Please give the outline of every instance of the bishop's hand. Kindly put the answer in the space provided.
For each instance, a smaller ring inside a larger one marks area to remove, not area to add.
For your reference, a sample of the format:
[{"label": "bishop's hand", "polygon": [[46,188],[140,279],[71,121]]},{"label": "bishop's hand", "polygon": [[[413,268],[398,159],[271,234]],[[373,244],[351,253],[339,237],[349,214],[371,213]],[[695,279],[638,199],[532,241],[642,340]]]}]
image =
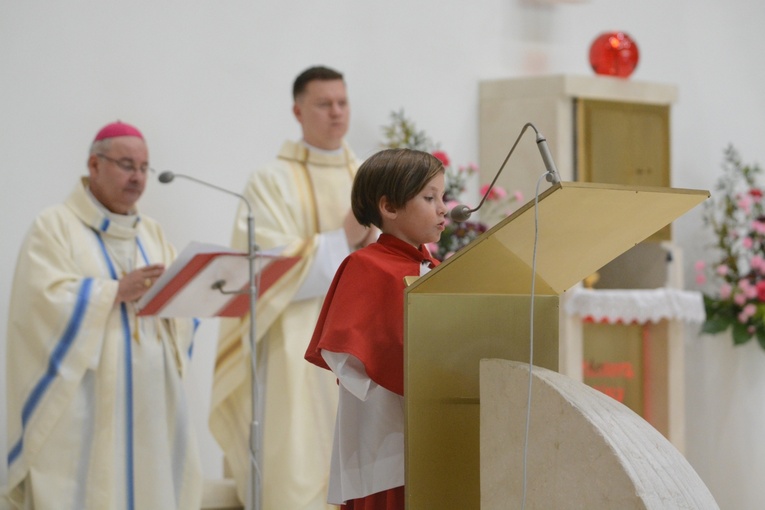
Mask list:
[{"label": "bishop's hand", "polygon": [[117,294],[115,298],[115,303],[136,301],[142,297],[159,277],[161,276],[165,269],[164,264],[155,264],[142,267],[124,275],[119,281],[119,285]]}]

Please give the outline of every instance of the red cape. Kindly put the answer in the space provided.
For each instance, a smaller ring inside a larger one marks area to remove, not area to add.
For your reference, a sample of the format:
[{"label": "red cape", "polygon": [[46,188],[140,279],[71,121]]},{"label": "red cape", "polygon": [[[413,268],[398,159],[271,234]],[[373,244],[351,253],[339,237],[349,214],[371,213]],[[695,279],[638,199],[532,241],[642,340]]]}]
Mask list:
[{"label": "red cape", "polygon": [[352,354],[364,364],[367,374],[372,380],[392,392],[403,395],[404,276],[419,276],[422,261],[429,261],[434,268],[438,263],[423,246],[418,249],[391,235],[382,234],[377,242],[355,252],[345,259],[336,273],[326,297],[312,338],[304,358],[322,368],[329,369],[321,356],[320,350]]}]

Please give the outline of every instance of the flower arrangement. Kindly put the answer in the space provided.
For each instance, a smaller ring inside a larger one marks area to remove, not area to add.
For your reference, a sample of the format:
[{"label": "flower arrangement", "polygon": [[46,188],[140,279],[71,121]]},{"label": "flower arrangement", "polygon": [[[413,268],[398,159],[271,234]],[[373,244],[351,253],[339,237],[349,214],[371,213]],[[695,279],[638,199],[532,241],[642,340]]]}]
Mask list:
[{"label": "flower arrangement", "polygon": [[[385,137],[384,148],[408,148],[430,152],[443,163],[445,170],[445,193],[444,199],[448,208],[453,208],[461,202],[467,190],[468,179],[478,174],[478,166],[474,163],[453,168],[448,154],[431,141],[424,131],[417,130],[415,125],[401,111],[391,113],[391,124],[383,127]],[[523,195],[517,191],[510,196],[501,186],[494,185],[479,213],[479,221],[452,222],[447,218],[445,228],[438,243],[432,243],[428,247],[434,257],[442,261],[467,245],[500,220],[512,213],[514,204],[523,202]],[[483,185],[479,192],[482,198],[489,190],[489,185]]]},{"label": "flower arrangement", "polygon": [[424,131],[418,130],[413,122],[406,118],[404,111],[402,110],[391,112],[391,123],[382,127],[385,139],[383,148],[406,148],[430,152],[433,150],[433,143]]},{"label": "flower arrangement", "polygon": [[717,181],[713,195],[704,205],[703,221],[705,226],[710,227],[715,238],[713,246],[716,257],[711,264],[699,260],[695,266],[697,285],[712,287],[713,292],[704,294],[706,319],[701,332],[713,334],[731,329],[734,345],[741,345],[755,338],[765,350],[765,204],[763,200],[763,188],[757,184],[757,179],[762,173],[760,166],[744,164],[736,150],[730,145],[725,151],[723,174]]}]

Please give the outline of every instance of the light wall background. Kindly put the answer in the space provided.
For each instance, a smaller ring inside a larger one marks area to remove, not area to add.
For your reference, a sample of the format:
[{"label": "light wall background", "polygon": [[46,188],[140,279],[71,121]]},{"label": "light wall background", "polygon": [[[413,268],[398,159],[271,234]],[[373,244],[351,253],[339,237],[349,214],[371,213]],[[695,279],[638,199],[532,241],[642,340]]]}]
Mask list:
[{"label": "light wall background", "polygon": [[[297,73],[312,64],[325,64],[345,71],[352,107],[349,142],[362,159],[377,149],[390,112],[401,108],[461,165],[478,159],[478,81],[543,74],[592,74],[587,59],[589,44],[602,31],[619,29],[630,33],[640,46],[640,63],[631,80],[676,84],[680,96],[672,111],[673,186],[711,189],[719,173],[724,146],[733,142],[747,162],[765,159],[765,68],[763,64],[765,5],[759,0],[591,0],[545,3],[533,0],[434,0],[373,2],[362,0],[270,0],[97,2],[81,0],[58,2],[0,0],[0,315],[0,366],[5,367],[5,330],[12,273],[23,236],[38,210],[64,199],[84,170],[88,147],[98,127],[117,118],[137,125],[148,139],[153,167],[198,177],[239,192],[251,170],[273,158],[283,139],[299,137],[298,125],[291,113],[291,83]],[[687,342],[687,456],[723,508],[761,508],[764,500],[765,452],[761,432],[765,426],[765,352],[753,344],[734,350],[727,338],[698,337],[693,326]],[[192,240],[228,244],[236,199],[182,180],[167,186],[152,181],[141,203],[141,211],[159,220],[179,250]],[[222,457],[206,426],[217,323],[207,319],[198,334],[190,388],[207,476],[220,477]],[[675,240],[684,251],[686,286],[693,289],[693,266],[707,240],[697,210],[676,221]],[[5,379],[0,377],[0,449],[5,459]],[[6,481],[5,461],[0,464],[0,485]],[[519,125],[535,119],[513,119]]]}]

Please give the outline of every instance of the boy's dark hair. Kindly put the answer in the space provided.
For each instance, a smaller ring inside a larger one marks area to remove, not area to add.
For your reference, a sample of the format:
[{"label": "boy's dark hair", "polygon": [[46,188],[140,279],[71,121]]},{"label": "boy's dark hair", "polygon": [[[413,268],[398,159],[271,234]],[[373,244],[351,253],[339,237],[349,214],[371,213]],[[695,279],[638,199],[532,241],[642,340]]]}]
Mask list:
[{"label": "boy's dark hair", "polygon": [[325,81],[334,80],[344,80],[343,75],[339,72],[330,68],[322,66],[315,66],[305,70],[299,75],[298,75],[293,84],[293,99],[296,100],[305,90],[309,82],[316,80],[321,80]]},{"label": "boy's dark hair", "polygon": [[387,197],[389,203],[396,208],[401,208],[424,188],[427,183],[440,173],[445,171],[443,164],[434,156],[426,152],[402,148],[382,150],[368,158],[359,168],[354,180],[351,195],[351,205],[354,216],[361,225],[382,228],[382,219],[379,209],[379,204],[382,197]]}]

